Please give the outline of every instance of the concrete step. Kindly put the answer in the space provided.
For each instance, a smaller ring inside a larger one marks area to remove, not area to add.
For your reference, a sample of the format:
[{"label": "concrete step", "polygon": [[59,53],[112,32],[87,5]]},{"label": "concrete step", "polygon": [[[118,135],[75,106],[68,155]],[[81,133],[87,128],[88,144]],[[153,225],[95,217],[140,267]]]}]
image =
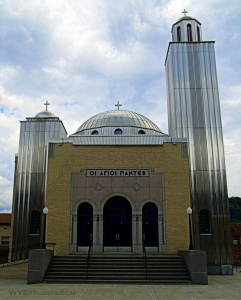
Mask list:
[{"label": "concrete step", "polygon": [[128,255],[94,255],[90,257],[88,265],[86,261],[86,256],[73,255],[63,256],[56,256],[52,258],[44,279],[45,282],[96,282],[115,283],[113,282],[134,283],[142,282],[155,283],[190,283],[190,278],[186,266],[182,257],[178,256],[163,256],[157,255],[148,257],[147,262],[147,279],[146,276],[146,264],[144,258],[139,255],[133,255],[133,258],[128,252]]}]

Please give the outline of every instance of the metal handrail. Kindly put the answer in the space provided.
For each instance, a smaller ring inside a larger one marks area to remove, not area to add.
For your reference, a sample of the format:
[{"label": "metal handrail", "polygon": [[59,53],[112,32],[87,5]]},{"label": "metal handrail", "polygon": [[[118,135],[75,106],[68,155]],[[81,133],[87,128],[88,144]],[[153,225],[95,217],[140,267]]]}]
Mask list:
[{"label": "metal handrail", "polygon": [[87,264],[86,271],[86,279],[88,279],[88,273],[89,265],[90,253],[92,246],[92,241],[91,239],[90,243],[87,256],[86,263]]},{"label": "metal handrail", "polygon": [[143,256],[145,260],[146,272],[146,281],[147,279],[147,257],[145,245],[144,240],[143,241]]}]

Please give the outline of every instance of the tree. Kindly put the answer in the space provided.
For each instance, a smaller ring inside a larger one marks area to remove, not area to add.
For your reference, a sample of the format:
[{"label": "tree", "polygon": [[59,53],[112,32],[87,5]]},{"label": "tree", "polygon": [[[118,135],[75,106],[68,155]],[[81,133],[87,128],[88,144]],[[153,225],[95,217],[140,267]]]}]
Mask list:
[{"label": "tree", "polygon": [[230,213],[230,217],[231,223],[241,223],[241,198],[239,197],[230,197],[229,200]]}]

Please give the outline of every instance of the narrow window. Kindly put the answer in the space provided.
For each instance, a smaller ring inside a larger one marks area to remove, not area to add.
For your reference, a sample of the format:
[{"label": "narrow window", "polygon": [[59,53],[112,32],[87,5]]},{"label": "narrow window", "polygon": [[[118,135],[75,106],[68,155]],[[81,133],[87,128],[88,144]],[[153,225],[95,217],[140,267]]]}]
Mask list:
[{"label": "narrow window", "polygon": [[9,244],[9,237],[2,237],[1,244],[3,246],[8,246]]},{"label": "narrow window", "polygon": [[199,222],[200,234],[209,234],[211,233],[210,218],[210,212],[208,210],[204,209],[202,209],[199,213]]},{"label": "narrow window", "polygon": [[118,130],[117,128],[114,132],[114,134],[119,135],[117,134],[122,134],[122,130],[118,128]]},{"label": "narrow window", "polygon": [[93,135],[98,135],[100,133],[96,130],[95,130],[90,134]]},{"label": "narrow window", "polygon": [[192,35],[191,26],[189,23],[187,26],[187,35],[189,43],[191,40],[192,42]]},{"label": "narrow window", "polygon": [[241,237],[239,236],[233,236],[233,244],[236,245],[241,245]]},{"label": "narrow window", "polygon": [[139,129],[138,134],[146,134],[145,131],[141,130],[140,131]]},{"label": "narrow window", "polygon": [[39,211],[35,210],[30,213],[30,224],[29,233],[32,234],[40,234],[40,225],[41,215]]},{"label": "narrow window", "polygon": [[181,28],[179,25],[177,28],[177,41],[180,42],[181,40]]},{"label": "narrow window", "polygon": [[200,38],[200,30],[198,26],[197,27],[197,37],[198,41],[202,40]]}]

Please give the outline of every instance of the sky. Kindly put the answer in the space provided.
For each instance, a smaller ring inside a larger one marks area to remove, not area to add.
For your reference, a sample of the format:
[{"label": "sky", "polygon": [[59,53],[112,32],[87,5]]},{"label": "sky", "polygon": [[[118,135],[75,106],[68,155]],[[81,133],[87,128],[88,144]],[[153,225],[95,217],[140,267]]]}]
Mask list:
[{"label": "sky", "polygon": [[147,117],[157,124],[163,132],[168,133],[165,69],[164,65],[168,44],[171,40],[171,25],[183,16],[182,12],[185,8],[190,16],[196,18],[202,25],[202,39],[208,41],[215,41],[216,57],[224,139],[229,196],[241,196],[241,72],[241,36],[240,31],[241,4],[240,0],[204,0],[196,2],[189,0],[141,0],[4,0],[0,0],[0,176],[0,212],[11,212],[15,154],[18,150],[20,121],[28,117],[33,117],[45,108],[44,104],[47,100],[51,105],[47,108],[62,120],[69,134],[74,133],[81,124],[93,115],[108,110],[116,109],[115,104],[119,101],[122,105],[122,109],[134,111]]}]

